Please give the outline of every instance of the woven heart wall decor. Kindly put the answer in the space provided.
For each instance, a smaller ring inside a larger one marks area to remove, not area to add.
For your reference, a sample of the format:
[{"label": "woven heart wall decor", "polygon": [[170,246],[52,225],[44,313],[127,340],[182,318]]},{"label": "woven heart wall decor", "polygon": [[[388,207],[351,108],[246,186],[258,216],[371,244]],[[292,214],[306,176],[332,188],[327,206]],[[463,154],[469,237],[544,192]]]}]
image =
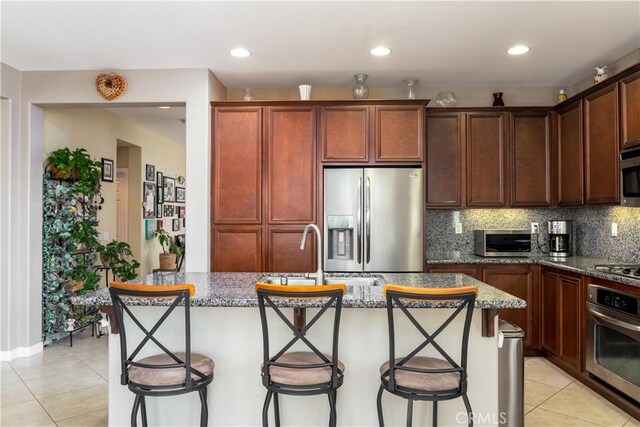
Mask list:
[{"label": "woven heart wall decor", "polygon": [[112,72],[113,73],[103,73],[98,75],[96,79],[96,86],[97,90],[106,100],[111,101],[122,95],[127,89],[127,80],[122,76]]}]

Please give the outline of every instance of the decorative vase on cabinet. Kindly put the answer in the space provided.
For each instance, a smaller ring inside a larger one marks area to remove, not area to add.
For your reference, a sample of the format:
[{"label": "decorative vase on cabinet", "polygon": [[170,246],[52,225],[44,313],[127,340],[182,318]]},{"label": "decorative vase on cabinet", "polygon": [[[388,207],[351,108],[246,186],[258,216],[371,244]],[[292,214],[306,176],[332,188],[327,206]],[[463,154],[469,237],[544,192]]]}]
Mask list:
[{"label": "decorative vase on cabinet", "polygon": [[357,74],[353,76],[355,77],[356,83],[353,89],[353,93],[354,99],[367,99],[369,95],[369,89],[366,83],[368,76],[367,74]]}]

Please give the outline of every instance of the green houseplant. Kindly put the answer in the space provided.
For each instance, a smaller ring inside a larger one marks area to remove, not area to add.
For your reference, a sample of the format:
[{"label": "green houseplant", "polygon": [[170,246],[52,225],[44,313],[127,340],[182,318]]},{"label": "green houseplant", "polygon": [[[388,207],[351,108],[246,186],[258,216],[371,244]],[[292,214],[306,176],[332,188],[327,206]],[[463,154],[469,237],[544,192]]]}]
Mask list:
[{"label": "green houseplant", "polygon": [[99,189],[102,169],[102,163],[92,159],[84,148],[78,148],[72,151],[67,147],[52,151],[47,159],[47,166],[50,171],[52,178],[76,181],[74,186],[76,191],[84,195],[88,195],[92,193],[97,193],[96,189]]},{"label": "green houseplant", "polygon": [[126,281],[134,279],[137,275],[135,270],[141,265],[138,261],[134,259],[132,249],[128,243],[114,240],[105,245],[99,245],[98,250],[103,265],[112,268],[114,275],[122,281]]},{"label": "green houseplant", "polygon": [[160,269],[163,270],[171,270],[176,269],[177,265],[176,257],[182,253],[182,248],[174,243],[173,244],[171,235],[165,229],[159,229],[154,233],[153,237],[157,237],[163,252],[159,255]]}]

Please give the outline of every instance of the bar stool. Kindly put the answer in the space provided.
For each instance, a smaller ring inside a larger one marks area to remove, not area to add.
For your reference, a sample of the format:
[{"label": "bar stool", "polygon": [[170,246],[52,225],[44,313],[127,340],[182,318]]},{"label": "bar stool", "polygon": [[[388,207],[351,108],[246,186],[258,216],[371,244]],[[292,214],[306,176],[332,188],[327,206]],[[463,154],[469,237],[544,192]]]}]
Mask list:
[{"label": "bar stool", "polygon": [[[119,328],[121,361],[121,384],[126,385],[136,395],[131,416],[131,426],[137,426],[137,412],[141,409],[142,426],[147,426],[147,420],[145,396],[173,396],[197,391],[201,402],[200,425],[204,427],[208,421],[207,386],[213,381],[214,361],[205,355],[191,352],[190,329],[190,298],[195,292],[193,284],[159,285],[141,285],[112,282],[109,289]],[[185,333],[185,351],[173,353],[153,335],[178,305],[184,307]],[[153,327],[147,330],[126,305],[132,298],[166,298],[168,307]],[[127,342],[124,318],[126,313],[145,336],[130,354],[127,350]],[[150,340],[164,352],[152,356],[136,359],[136,357]]]},{"label": "bar stool", "polygon": [[[469,333],[477,291],[477,287],[473,286],[450,288],[420,288],[392,285],[385,285],[382,292],[386,296],[389,332],[389,360],[380,366],[381,382],[377,398],[377,405],[379,425],[384,426],[382,406],[382,396],[384,390],[408,400],[407,409],[407,426],[412,426],[413,401],[418,400],[433,401],[433,427],[437,426],[437,403],[441,401],[462,397],[467,413],[469,427],[473,426],[472,410],[467,394],[467,353]],[[429,301],[438,302],[459,302],[454,312],[431,334],[426,331],[409,311],[408,308],[412,303]],[[398,308],[418,330],[426,340],[404,357],[396,357],[395,344],[394,307]],[[460,313],[465,315],[459,364],[437,343],[436,339]],[[428,357],[417,355],[430,345],[443,357]]]},{"label": "bar stool", "polygon": [[[258,297],[263,337],[263,363],[261,367],[262,382],[268,391],[263,407],[263,426],[268,427],[268,410],[272,396],[274,401],[275,424],[279,427],[280,423],[278,395],[283,394],[300,396],[309,395],[327,394],[330,407],[329,426],[335,426],[337,418],[336,403],[336,391],[342,385],[345,366],[338,358],[338,340],[342,298],[346,291],[346,285],[300,286],[275,285],[260,283],[256,283],[255,287]],[[273,298],[299,299],[303,300],[314,299],[325,299],[319,311],[302,329],[298,330],[276,305]],[[309,330],[328,310],[331,306],[335,306],[333,318],[333,334],[331,355],[324,354],[310,342],[306,335]],[[271,356],[266,310],[267,306],[272,308],[277,315],[293,333],[294,337],[282,348],[275,355]],[[287,351],[298,341],[302,341],[312,351]]]}]

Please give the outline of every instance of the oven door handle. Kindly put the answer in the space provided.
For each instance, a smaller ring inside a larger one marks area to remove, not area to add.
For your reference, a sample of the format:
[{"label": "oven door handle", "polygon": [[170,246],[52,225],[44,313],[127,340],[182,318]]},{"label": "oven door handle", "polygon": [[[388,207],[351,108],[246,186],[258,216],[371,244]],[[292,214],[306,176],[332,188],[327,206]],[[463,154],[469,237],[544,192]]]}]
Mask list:
[{"label": "oven door handle", "polygon": [[589,311],[590,314],[606,322],[624,329],[629,331],[640,332],[640,325],[633,325],[627,322],[622,321],[614,318],[590,308]]}]

